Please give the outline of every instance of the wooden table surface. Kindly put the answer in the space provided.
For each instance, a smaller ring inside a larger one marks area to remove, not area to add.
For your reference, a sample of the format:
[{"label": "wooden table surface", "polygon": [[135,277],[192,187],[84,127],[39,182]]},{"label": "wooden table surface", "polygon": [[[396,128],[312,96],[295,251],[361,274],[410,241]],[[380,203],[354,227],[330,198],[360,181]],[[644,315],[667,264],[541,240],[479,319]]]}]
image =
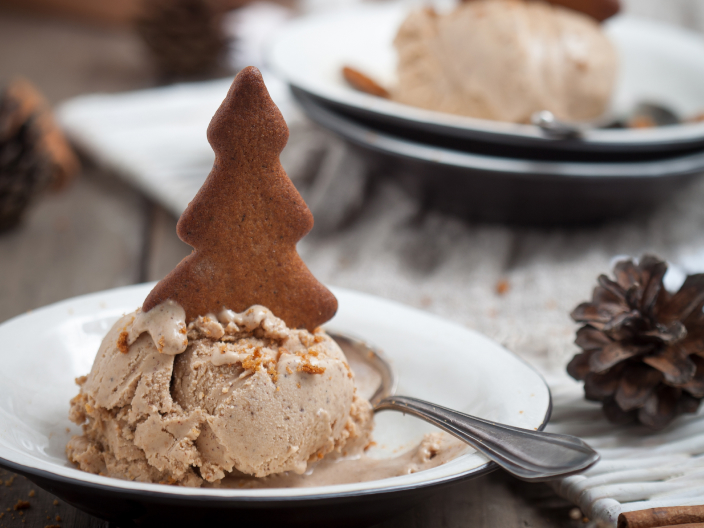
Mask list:
[{"label": "wooden table surface", "polygon": [[[91,165],[90,160],[84,160],[85,168],[79,179],[65,192],[44,197],[33,207],[20,227],[0,235],[0,322],[43,305],[78,295],[161,278],[190,250],[175,235],[176,219],[113,175]],[[87,27],[67,22],[0,13],[0,82],[4,84],[12,75],[21,74],[33,81],[53,103],[78,94],[100,91],[119,91],[150,86],[153,80],[135,39],[127,32]],[[381,524],[379,528],[408,528],[473,527],[478,528],[579,526],[583,522],[569,520],[570,505],[560,500],[545,485],[527,485],[497,473],[449,488],[399,517]],[[48,526],[97,527],[109,524],[79,511],[21,477],[0,469],[0,527],[43,527]],[[20,500],[29,502],[28,509],[13,509]]]}]

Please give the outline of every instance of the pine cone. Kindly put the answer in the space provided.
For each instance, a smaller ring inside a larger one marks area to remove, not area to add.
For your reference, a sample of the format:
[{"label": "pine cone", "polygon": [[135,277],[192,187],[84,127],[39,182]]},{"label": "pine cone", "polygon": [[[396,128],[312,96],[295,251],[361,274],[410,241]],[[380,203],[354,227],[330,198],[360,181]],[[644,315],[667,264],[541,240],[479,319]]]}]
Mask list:
[{"label": "pine cone", "polygon": [[33,85],[24,79],[19,78],[11,82],[0,96],[0,231],[8,229],[17,224],[31,199],[49,185],[58,188],[65,186],[73,178],[80,168],[79,162],[62,133],[54,121],[49,105]]},{"label": "pine cone", "polygon": [[135,21],[135,27],[151,54],[162,77],[167,80],[191,78],[212,74],[217,70],[225,47],[225,39],[219,24],[219,16],[206,0],[144,0],[141,16]]},{"label": "pine cone", "polygon": [[591,302],[580,304],[571,314],[574,321],[586,324],[578,330],[575,343],[584,351],[572,359],[567,368],[568,373],[577,380],[584,380],[585,398],[602,402],[607,419],[617,424],[638,421],[653,429],[662,429],[681,413],[696,413],[704,393],[704,274],[689,275],[677,293],[666,292],[662,281],[667,269],[666,263],[653,256],[645,255],[637,265],[631,260],[619,261],[614,268],[615,282],[601,274]]}]

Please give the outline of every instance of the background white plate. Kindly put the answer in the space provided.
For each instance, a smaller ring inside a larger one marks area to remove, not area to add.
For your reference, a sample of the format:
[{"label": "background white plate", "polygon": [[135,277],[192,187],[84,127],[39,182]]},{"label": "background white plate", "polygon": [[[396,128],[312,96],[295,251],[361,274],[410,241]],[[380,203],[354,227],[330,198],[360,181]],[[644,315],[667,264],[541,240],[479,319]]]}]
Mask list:
[{"label": "background white plate", "polygon": [[[64,447],[70,436],[80,431],[68,421],[69,399],[78,392],[73,379],[88,372],[102,337],[119,316],[138,307],[153,285],[147,284],[122,288],[70,299],[15,318],[0,325],[0,387],[0,461],[66,478],[117,489],[150,491],[163,495],[253,498],[302,498],[344,493],[364,493],[421,486],[455,479],[486,467],[487,461],[477,453],[467,453],[440,467],[414,474],[372,482],[314,488],[292,489],[234,490],[193,489],[125,481],[85,473],[72,467],[65,458]],[[364,294],[335,288],[341,310],[328,325],[330,329],[360,337],[382,349],[392,361],[399,376],[398,393],[425,399],[482,417],[533,430],[542,427],[549,413],[550,394],[542,378],[530,367],[500,346],[482,335],[414,309]],[[375,439],[381,447],[371,454],[380,457],[391,456],[401,449],[410,447],[432,428],[419,420],[396,413],[382,413],[376,417]]]},{"label": "background white plate", "polygon": [[[397,58],[392,42],[400,24],[410,9],[408,5],[394,2],[389,4],[365,4],[301,18],[291,22],[272,44],[268,57],[270,67],[289,83],[329,102],[359,113],[370,119],[383,120],[458,137],[490,138],[494,141],[539,143],[560,148],[565,144],[544,137],[537,127],[477,119],[419,109],[355,91],[344,82],[340,71],[344,64],[358,68],[387,85],[394,84]],[[620,61],[620,76],[611,106],[616,113],[627,112],[638,102],[649,101],[662,103],[685,118],[704,111],[704,42],[699,35],[676,27],[619,15],[606,23],[606,31],[618,50]],[[631,148],[674,148],[697,141],[704,141],[704,123],[699,123],[644,130],[596,130],[588,133],[580,144],[587,149],[621,146]]]}]

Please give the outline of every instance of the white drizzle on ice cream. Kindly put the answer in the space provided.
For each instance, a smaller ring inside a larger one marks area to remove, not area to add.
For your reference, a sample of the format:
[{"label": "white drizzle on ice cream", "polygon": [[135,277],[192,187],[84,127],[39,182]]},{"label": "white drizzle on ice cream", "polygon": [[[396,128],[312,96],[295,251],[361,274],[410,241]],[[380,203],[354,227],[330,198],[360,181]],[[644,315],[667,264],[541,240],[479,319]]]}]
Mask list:
[{"label": "white drizzle on ice cream", "polygon": [[179,304],[171,300],[166,301],[147,312],[139,310],[135,317],[128,334],[127,344],[131,345],[145,332],[151,336],[159,352],[169,355],[175,355],[184,352],[188,344],[186,336],[187,328],[185,321],[185,311]]}]

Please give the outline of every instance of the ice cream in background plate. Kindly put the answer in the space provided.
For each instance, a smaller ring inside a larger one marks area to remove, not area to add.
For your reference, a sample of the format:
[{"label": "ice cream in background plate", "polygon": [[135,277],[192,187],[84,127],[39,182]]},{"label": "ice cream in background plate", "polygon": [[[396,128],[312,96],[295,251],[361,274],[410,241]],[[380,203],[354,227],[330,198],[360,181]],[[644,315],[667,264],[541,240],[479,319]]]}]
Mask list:
[{"label": "ice cream in background plate", "polygon": [[373,414],[370,403],[357,393],[354,374],[340,346],[318,326],[334,316],[338,301],[312,275],[295,251],[295,243],[313,227],[311,213],[279,164],[278,156],[287,141],[288,129],[255,68],[246,68],[237,77],[207,131],[217,159],[208,178],[179,221],[177,231],[195,250],[151,291],[142,307],[118,320],[103,340],[89,375],[76,379],[81,391],[71,402],[70,419],[83,427],[83,434],[72,438],[65,449],[69,460],[86,472],[129,480],[190,486],[307,486],[358,481],[400,475],[436,466],[457,455],[464,447],[437,433],[427,436],[420,445],[400,457],[377,461],[362,454],[372,442]]},{"label": "ice cream in background plate", "polygon": [[397,85],[391,91],[391,98],[399,102],[431,110],[485,119],[526,123],[534,112],[547,109],[559,118],[567,120],[583,120],[597,117],[607,110],[616,79],[618,62],[615,50],[596,20],[580,12],[538,1],[510,0],[476,0],[462,3],[450,13],[439,14],[430,9],[417,10],[409,14],[399,29],[394,42],[398,54]]}]

